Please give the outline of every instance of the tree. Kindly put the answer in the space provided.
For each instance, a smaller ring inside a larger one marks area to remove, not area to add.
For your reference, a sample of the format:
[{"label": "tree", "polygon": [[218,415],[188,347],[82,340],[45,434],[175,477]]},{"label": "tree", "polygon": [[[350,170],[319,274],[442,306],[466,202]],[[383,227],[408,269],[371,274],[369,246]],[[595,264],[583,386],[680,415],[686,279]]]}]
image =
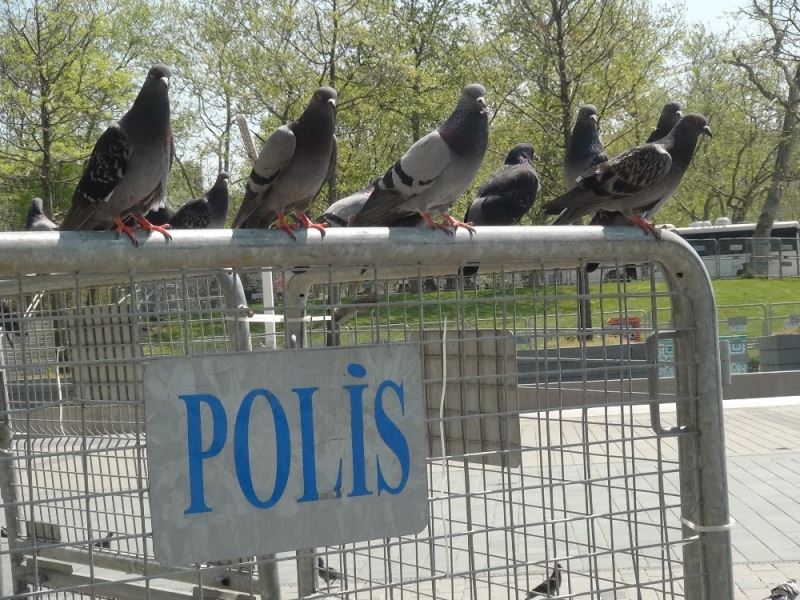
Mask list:
[{"label": "tree", "polygon": [[[800,104],[800,7],[797,0],[752,0],[750,7],[741,11],[742,15],[750,19],[759,29],[759,37],[755,41],[743,44],[734,50],[728,62],[744,71],[752,88],[765,99],[778,107],[781,114],[780,133],[767,195],[753,237],[764,239],[769,238],[772,226],[777,217],[785,187],[796,178],[796,167],[792,161],[799,129],[798,124]],[[766,261],[754,261],[753,267],[756,274],[766,274]],[[781,77],[776,81],[771,81],[767,73],[776,68]],[[765,255],[763,241],[758,251],[754,242],[754,255]]]}]

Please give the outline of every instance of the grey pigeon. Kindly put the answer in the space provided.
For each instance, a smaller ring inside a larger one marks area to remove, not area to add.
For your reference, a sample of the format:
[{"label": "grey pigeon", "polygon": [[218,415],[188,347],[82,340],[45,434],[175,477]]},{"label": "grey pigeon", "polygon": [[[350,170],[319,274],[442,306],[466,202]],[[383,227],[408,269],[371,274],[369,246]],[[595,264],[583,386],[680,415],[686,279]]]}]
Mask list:
[{"label": "grey pigeon", "polygon": [[[491,174],[487,180],[478,188],[476,196],[466,211],[464,221],[472,225],[499,225],[503,226],[517,224],[533,205],[539,188],[539,180],[532,163],[537,158],[532,144],[521,143],[514,146],[508,154],[503,165]],[[478,270],[477,266],[469,265],[462,268],[460,274],[466,276],[473,276]]]},{"label": "grey pigeon", "polygon": [[[665,104],[662,110],[656,127],[647,139],[645,143],[651,143],[666,137],[682,116],[682,104],[672,101]],[[621,226],[630,225],[630,221],[620,213],[600,211],[590,220],[590,225],[603,225],[601,226],[617,225]],[[646,216],[650,219],[655,213],[655,211],[650,211]]]},{"label": "grey pigeon", "polygon": [[557,562],[550,576],[545,580],[527,593],[526,598],[528,599],[541,596],[545,597],[556,596],[558,595],[562,579],[562,575],[561,571],[562,565]]},{"label": "grey pigeon", "polygon": [[318,561],[317,572],[322,580],[329,584],[333,582],[341,579],[341,573],[340,573],[331,567],[325,565],[322,557],[318,557]]},{"label": "grey pigeon", "polygon": [[599,136],[598,117],[597,109],[594,105],[586,104],[579,108],[575,123],[567,144],[563,164],[565,186],[568,191],[575,187],[577,178],[595,165],[609,160]]},{"label": "grey pigeon", "polygon": [[175,229],[219,229],[224,227],[227,214],[229,201],[228,182],[230,177],[227,172],[220,172],[212,188],[205,193],[203,197],[192,200],[181,206],[169,222],[170,226]]},{"label": "grey pigeon", "polygon": [[170,240],[169,234],[163,227],[151,225],[144,217],[145,212],[163,205],[168,177],[174,152],[173,139],[170,124],[169,79],[172,72],[164,65],[155,65],[150,70],[132,106],[117,124],[107,128],[96,143],[83,174],[72,197],[72,205],[61,226],[61,230],[78,230],[107,229],[113,224],[119,232],[126,234],[134,244],[138,245],[132,227],[125,225],[122,218],[130,214],[144,231],[157,231]]},{"label": "grey pigeon", "polygon": [[[633,148],[608,161],[599,164],[578,178],[576,187],[544,205],[547,214],[562,213],[553,224],[567,224],[582,216],[602,210],[620,212],[635,224],[650,232],[656,237],[660,237],[660,232],[645,218],[649,212],[661,206],[672,194],[677,187],[692,157],[700,134],[711,135],[707,119],[699,113],[691,113],[684,116],[668,135],[658,141]],[[567,210],[571,216],[569,221],[562,220],[564,215]],[[673,162],[677,168],[673,169]]]},{"label": "grey pigeon", "polygon": [[318,229],[324,237],[324,225],[311,222],[305,212],[333,171],[336,161],[337,145],[334,133],[337,92],[331,87],[321,87],[316,90],[302,115],[293,124],[280,126],[266,139],[250,174],[243,202],[233,222],[233,228],[262,228],[270,225],[277,219],[279,227],[295,239],[293,231],[296,227],[286,222],[285,213],[292,211],[300,222],[299,227]]},{"label": "grey pigeon", "polygon": [[772,589],[768,600],[797,600],[800,596],[800,587],[794,579],[783,582]]},{"label": "grey pigeon", "polygon": [[[366,202],[372,193],[377,182],[373,183],[361,190],[334,202],[326,210],[316,221],[330,227],[345,227],[349,225]],[[385,224],[390,227],[414,227],[423,224],[422,216],[417,213],[409,213],[399,216],[394,220]]]},{"label": "grey pigeon", "polygon": [[104,537],[93,544],[94,547],[106,549],[110,549],[110,543],[116,533],[109,531]]},{"label": "grey pigeon", "polygon": [[[361,210],[351,224],[359,226],[384,226],[398,218],[412,214],[420,214],[429,227],[450,231],[448,226],[472,229],[468,224],[458,221],[449,215],[449,208],[467,189],[478,171],[488,145],[488,117],[485,100],[485,88],[478,84],[472,84],[463,88],[458,104],[446,121],[436,130],[429,133],[414,143],[408,150],[382,177]],[[442,214],[445,224],[435,222],[430,214]]]},{"label": "grey pigeon", "polygon": [[57,229],[57,225],[50,220],[45,214],[43,208],[43,202],[41,198],[33,197],[26,219],[25,227],[26,231],[53,231]]}]

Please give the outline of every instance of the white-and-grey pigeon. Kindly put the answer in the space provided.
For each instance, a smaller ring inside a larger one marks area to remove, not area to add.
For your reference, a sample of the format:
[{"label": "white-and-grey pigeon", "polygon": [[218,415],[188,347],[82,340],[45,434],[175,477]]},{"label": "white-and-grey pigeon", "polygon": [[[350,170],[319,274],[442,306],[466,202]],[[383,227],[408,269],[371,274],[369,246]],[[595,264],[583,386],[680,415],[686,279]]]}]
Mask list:
[{"label": "white-and-grey pigeon", "polygon": [[166,65],[155,65],[149,71],[145,81],[131,107],[118,123],[106,129],[96,143],[83,174],[72,197],[72,205],[61,226],[61,230],[80,230],[107,229],[113,224],[119,232],[124,233],[138,246],[133,229],[122,221],[129,213],[144,231],[157,231],[170,240],[169,232],[162,227],[153,225],[143,217],[150,210],[162,206],[165,196],[168,176],[174,154],[174,146],[170,124],[169,79],[172,73]]},{"label": "white-and-grey pigeon", "polygon": [[59,227],[45,215],[43,207],[43,200],[37,197],[33,197],[28,213],[27,212],[25,227],[26,231],[54,231]]},{"label": "white-and-grey pigeon", "polygon": [[[352,224],[358,226],[385,226],[399,218],[411,214],[419,214],[428,226],[450,232],[449,227],[464,227],[471,231],[472,227],[449,216],[449,208],[467,189],[478,171],[488,145],[488,117],[485,100],[485,88],[478,84],[472,84],[463,88],[459,101],[454,111],[438,129],[429,133],[414,143],[408,150],[382,177],[359,213],[354,218]],[[441,214],[446,224],[436,223],[431,215]]]},{"label": "white-and-grey pigeon", "polygon": [[181,206],[168,222],[173,229],[217,229],[224,228],[229,202],[228,182],[230,177],[227,172],[220,172],[214,184],[202,197],[191,200]]},{"label": "white-and-grey pigeon", "polygon": [[[711,135],[707,119],[699,113],[691,113],[684,116],[667,136],[655,142],[638,146],[594,167],[578,178],[576,187],[544,205],[546,214],[561,214],[554,224],[572,223],[577,218],[602,210],[620,212],[635,224],[657,237],[661,234],[645,217],[648,212],[659,206],[672,195],[692,157],[700,134]],[[565,222],[561,221],[565,209],[571,212],[571,220]],[[681,168],[672,172],[673,161]]]},{"label": "white-and-grey pigeon", "polygon": [[770,595],[767,600],[796,600],[800,599],[800,587],[794,579],[790,579],[780,584],[771,590]]},{"label": "white-and-grey pigeon", "polygon": [[[264,142],[249,177],[243,202],[233,222],[233,228],[265,228],[277,220],[279,227],[295,239],[293,230],[299,227],[318,229],[324,237],[324,225],[314,223],[306,216],[305,212],[332,172],[336,164],[337,146],[334,133],[337,92],[331,87],[320,87],[314,93],[304,112],[297,121],[277,128]],[[285,221],[286,212],[293,212],[299,221],[299,225],[291,225]]]},{"label": "white-and-grey pigeon", "polygon": [[549,577],[526,594],[527,599],[538,597],[545,597],[556,596],[558,595],[562,580],[562,575],[561,571],[562,567],[561,563],[556,563]]},{"label": "white-and-grey pigeon", "polygon": [[[357,214],[362,208],[372,193],[377,182],[374,182],[365,188],[334,202],[326,210],[317,220],[318,223],[323,223],[328,227],[346,227],[350,225]],[[421,216],[417,213],[410,213],[398,216],[394,221],[385,224],[389,227],[414,227],[424,223]]]}]

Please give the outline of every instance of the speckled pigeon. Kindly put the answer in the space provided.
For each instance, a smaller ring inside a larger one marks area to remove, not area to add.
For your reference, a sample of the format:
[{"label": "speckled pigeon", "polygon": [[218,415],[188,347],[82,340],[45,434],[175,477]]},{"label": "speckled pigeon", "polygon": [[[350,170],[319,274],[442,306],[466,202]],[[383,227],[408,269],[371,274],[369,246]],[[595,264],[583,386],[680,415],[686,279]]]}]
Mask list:
[{"label": "speckled pigeon", "polygon": [[543,596],[544,597],[557,596],[561,585],[562,577],[561,570],[563,566],[557,562],[551,573],[550,577],[545,580],[526,594],[527,599]]},{"label": "speckled pigeon", "polygon": [[[266,139],[250,174],[243,202],[233,222],[233,228],[260,228],[268,226],[277,220],[278,226],[295,239],[293,229],[300,227],[317,229],[324,237],[324,225],[313,223],[304,213],[335,168],[337,149],[336,139],[334,134],[337,93],[332,87],[321,87],[316,90],[302,115],[292,124],[279,127]],[[292,211],[297,218],[300,225],[292,225],[286,222],[285,213]]]},{"label": "speckled pigeon", "polygon": [[[692,157],[700,134],[711,135],[707,119],[699,113],[691,113],[684,116],[668,135],[658,141],[636,147],[594,167],[578,178],[574,189],[545,204],[545,210],[548,214],[561,213],[555,224],[565,224],[561,220],[566,208],[576,218],[602,210],[621,212],[632,222],[660,238],[660,233],[645,217],[649,212],[658,207],[672,195]],[[674,162],[679,168],[671,170]]]},{"label": "speckled pigeon", "polygon": [[181,206],[169,222],[170,226],[175,229],[204,229],[208,228],[215,229],[224,228],[229,204],[228,182],[230,177],[227,172],[220,172],[213,186],[201,197],[190,201]]},{"label": "speckled pigeon", "polygon": [[[464,227],[471,231],[472,227],[453,218],[448,212],[453,203],[466,191],[481,165],[488,143],[488,117],[485,100],[485,89],[480,84],[470,84],[463,89],[455,110],[439,128],[416,141],[409,149],[382,177],[362,209],[355,217],[352,224],[359,226],[377,226],[386,225],[398,217],[414,213],[420,214],[428,226],[450,232],[449,227]],[[441,214],[445,224],[435,222],[431,215]]]},{"label": "speckled pigeon", "polygon": [[133,228],[125,225],[122,218],[130,214],[144,231],[157,231],[169,239],[169,233],[162,227],[153,225],[144,218],[145,213],[162,205],[165,196],[168,176],[174,152],[173,139],[170,124],[170,106],[168,89],[171,72],[165,65],[155,65],[149,71],[147,77],[132,106],[116,125],[109,127],[96,142],[88,163],[73,195],[71,207],[60,228],[64,230],[88,230],[115,226],[119,232],[126,234],[134,244],[138,245]]},{"label": "speckled pigeon", "polygon": [[26,219],[25,227],[26,231],[53,231],[57,229],[57,225],[46,216],[43,209],[43,202],[41,198],[33,197]]},{"label": "speckled pigeon", "polygon": [[[361,209],[373,191],[377,182],[374,182],[365,188],[341,199],[330,205],[322,215],[317,219],[317,223],[323,223],[330,227],[345,227],[350,225],[355,216]],[[385,224],[389,227],[414,227],[425,223],[419,213],[407,213],[403,215],[397,215],[394,220]]]}]

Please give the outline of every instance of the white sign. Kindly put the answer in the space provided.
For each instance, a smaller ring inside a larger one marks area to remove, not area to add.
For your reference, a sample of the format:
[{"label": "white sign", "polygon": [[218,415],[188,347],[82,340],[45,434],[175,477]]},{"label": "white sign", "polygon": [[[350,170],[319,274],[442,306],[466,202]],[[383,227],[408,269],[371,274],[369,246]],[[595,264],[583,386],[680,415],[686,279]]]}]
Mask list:
[{"label": "white sign", "polygon": [[426,526],[428,519],[425,412],[419,347],[411,344],[170,358],[149,362],[144,371],[151,514],[156,558],[164,564],[181,565],[417,533]]}]

